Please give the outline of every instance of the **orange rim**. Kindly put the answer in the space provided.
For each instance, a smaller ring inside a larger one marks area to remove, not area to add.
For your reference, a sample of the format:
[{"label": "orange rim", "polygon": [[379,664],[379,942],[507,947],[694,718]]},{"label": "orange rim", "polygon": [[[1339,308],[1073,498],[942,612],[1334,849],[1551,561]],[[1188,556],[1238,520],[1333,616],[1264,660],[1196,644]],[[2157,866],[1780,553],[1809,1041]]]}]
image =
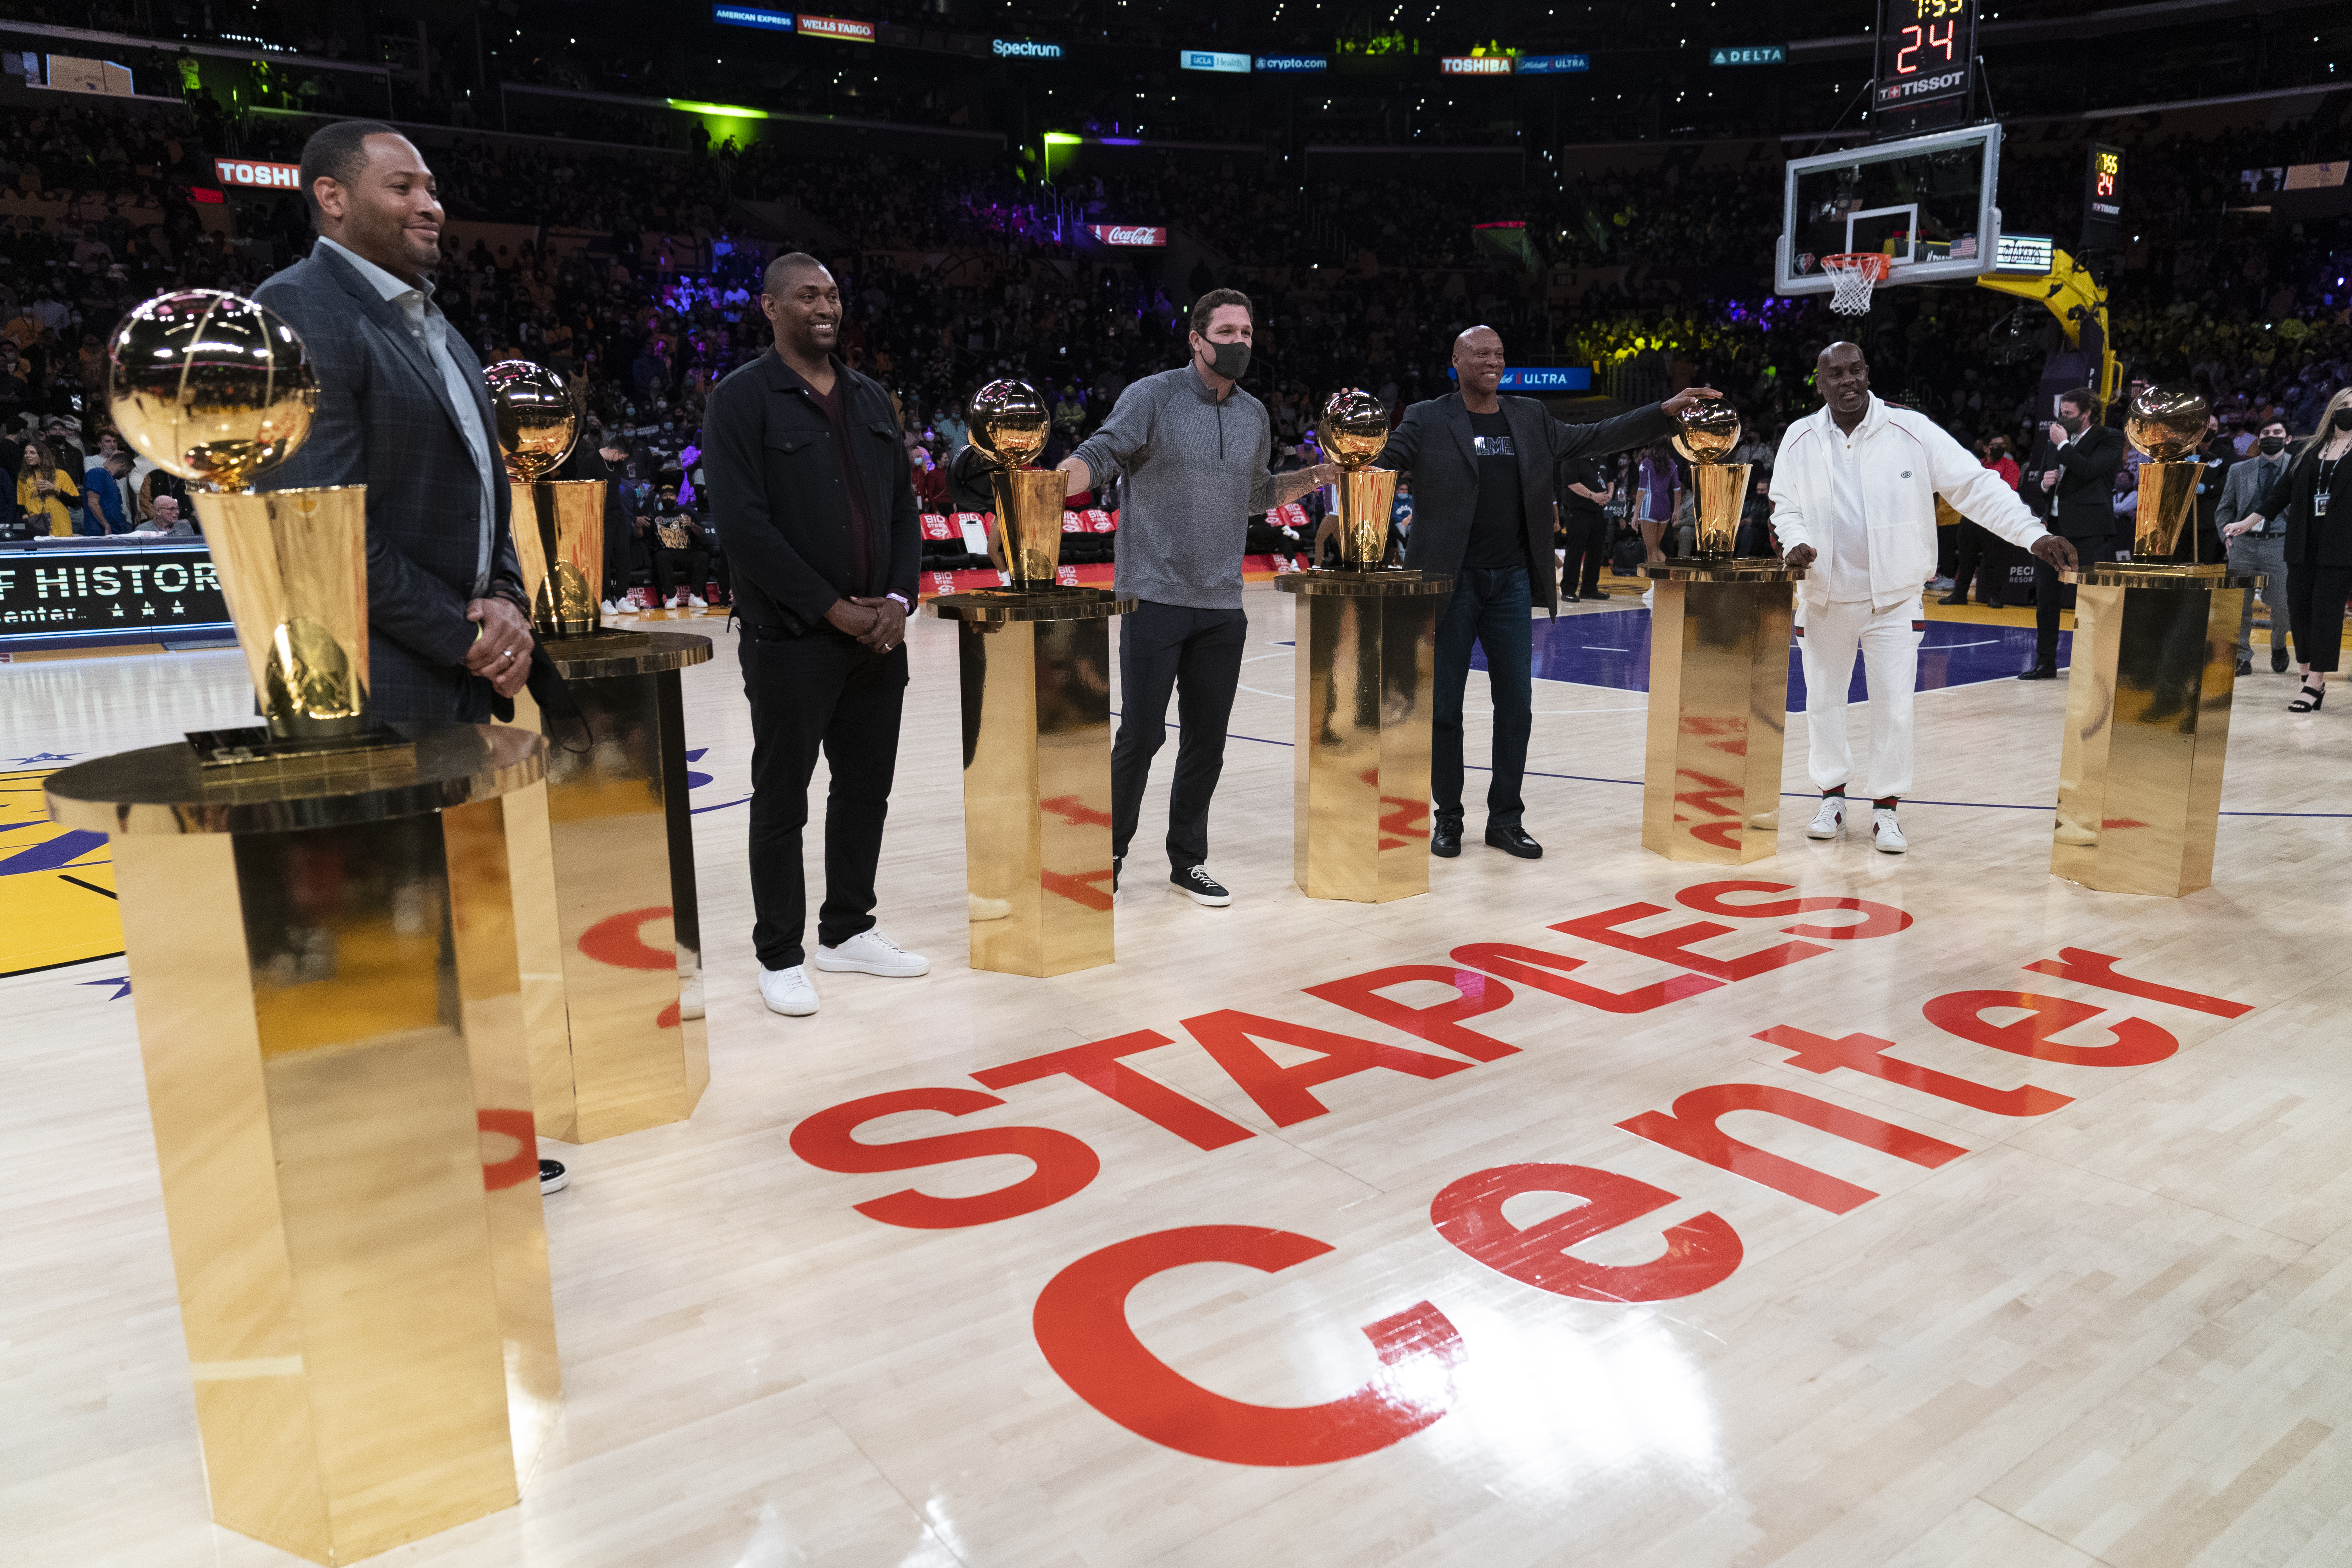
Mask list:
[{"label": "orange rim", "polygon": [[1882,253],[1839,253],[1822,257],[1821,266],[1825,272],[1849,270],[1868,271],[1875,281],[1884,281],[1891,271],[1892,259]]}]

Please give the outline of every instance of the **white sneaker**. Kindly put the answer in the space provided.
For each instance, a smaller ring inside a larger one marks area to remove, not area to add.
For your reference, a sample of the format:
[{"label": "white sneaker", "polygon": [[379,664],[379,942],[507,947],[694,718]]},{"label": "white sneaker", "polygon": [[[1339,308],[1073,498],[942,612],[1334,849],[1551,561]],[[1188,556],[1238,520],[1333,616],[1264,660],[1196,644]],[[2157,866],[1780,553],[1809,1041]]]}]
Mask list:
[{"label": "white sneaker", "polygon": [[855,972],[887,977],[913,977],[928,973],[929,964],[927,958],[908,952],[877,930],[869,929],[835,947],[819,946],[814,962],[816,968],[828,972]]},{"label": "white sneaker", "polygon": [[797,965],[781,970],[761,969],[760,989],[766,1005],[773,1012],[791,1016],[804,1016],[815,1014],[819,1008],[819,998],[803,966]]},{"label": "white sneaker", "polygon": [[1654,582],[1651,586],[1644,590],[1641,601],[1644,607],[1654,608],[1654,597],[1655,586]]},{"label": "white sneaker", "polygon": [[687,596],[687,602],[691,607],[699,608],[707,607],[706,601],[702,598],[689,593]]},{"label": "white sneaker", "polygon": [[1815,816],[1806,829],[1809,837],[1817,840],[1833,839],[1840,836],[1844,819],[1846,801],[1843,795],[1823,795]]},{"label": "white sneaker", "polygon": [[604,616],[613,616],[621,614],[618,607],[612,600],[601,601],[601,610]]},{"label": "white sneaker", "polygon": [[1907,851],[1907,841],[1898,825],[1896,810],[1885,807],[1874,807],[1873,815],[1873,832],[1874,847],[1882,853],[1900,854]]},{"label": "white sneaker", "polygon": [[968,921],[971,923],[982,923],[1008,919],[1011,913],[1010,900],[984,897],[968,892]]}]

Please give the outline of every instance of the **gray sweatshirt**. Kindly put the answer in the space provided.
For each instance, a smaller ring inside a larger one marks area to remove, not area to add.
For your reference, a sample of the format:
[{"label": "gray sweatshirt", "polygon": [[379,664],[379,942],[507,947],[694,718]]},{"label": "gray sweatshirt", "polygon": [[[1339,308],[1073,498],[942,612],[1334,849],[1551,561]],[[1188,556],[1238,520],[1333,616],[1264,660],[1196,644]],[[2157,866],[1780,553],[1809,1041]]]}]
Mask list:
[{"label": "gray sweatshirt", "polygon": [[1158,603],[1202,608],[1235,609],[1241,606],[1247,517],[1268,510],[1272,491],[1270,421],[1262,404],[1238,386],[1220,404],[1189,362],[1182,367],[1140,379],[1124,389],[1105,424],[1073,452],[1098,485],[1115,474],[1127,479],[1116,549],[1116,591]]}]

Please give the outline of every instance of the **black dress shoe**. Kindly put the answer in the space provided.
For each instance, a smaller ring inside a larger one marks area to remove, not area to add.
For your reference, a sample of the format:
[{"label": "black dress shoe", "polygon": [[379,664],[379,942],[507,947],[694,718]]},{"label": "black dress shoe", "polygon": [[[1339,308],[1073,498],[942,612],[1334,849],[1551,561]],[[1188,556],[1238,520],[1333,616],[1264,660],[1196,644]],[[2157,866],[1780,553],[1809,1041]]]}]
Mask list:
[{"label": "black dress shoe", "polygon": [[1498,827],[1490,826],[1486,829],[1485,841],[1490,847],[1500,848],[1515,857],[1524,858],[1539,858],[1543,852],[1541,846],[1520,827]]},{"label": "black dress shoe", "polygon": [[1943,605],[1964,605],[1968,602],[1965,593],[1954,593],[1940,597],[1937,602]]},{"label": "black dress shoe", "polygon": [[1442,820],[1433,823],[1431,837],[1431,854],[1440,858],[1456,858],[1461,852],[1461,826],[1457,823],[1449,823]]},{"label": "black dress shoe", "polygon": [[1999,599],[1989,599],[1984,602],[1984,607],[1994,609],[2003,609],[2008,607],[2006,602]]},{"label": "black dress shoe", "polygon": [[2236,676],[2249,676],[2253,673],[2253,666],[2250,658],[2243,658],[2237,661],[2234,672]]},{"label": "black dress shoe", "polygon": [[2288,651],[2284,646],[2277,646],[2273,647],[2271,654],[2271,668],[2273,673],[2284,673],[2288,663]]},{"label": "black dress shoe", "polygon": [[2022,680],[2039,680],[2054,679],[2057,672],[2054,668],[2037,665],[2020,672],[2016,679]]}]

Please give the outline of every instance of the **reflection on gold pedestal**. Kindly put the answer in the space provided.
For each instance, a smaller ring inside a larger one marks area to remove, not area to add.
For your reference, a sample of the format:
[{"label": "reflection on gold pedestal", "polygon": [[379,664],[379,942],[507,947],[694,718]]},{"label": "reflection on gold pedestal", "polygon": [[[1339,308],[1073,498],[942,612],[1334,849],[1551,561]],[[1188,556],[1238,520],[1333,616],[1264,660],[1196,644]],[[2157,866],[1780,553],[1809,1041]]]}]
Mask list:
[{"label": "reflection on gold pedestal", "polygon": [[984,591],[942,596],[929,602],[933,615],[959,623],[971,962],[973,969],[1044,977],[1113,963],[1108,619],[1137,603],[1094,587]]},{"label": "reflection on gold pedestal", "polygon": [[1277,588],[1297,595],[1294,879],[1308,897],[1381,903],[1424,893],[1429,881],[1431,733],[1435,618],[1440,601],[1453,591],[1452,579],[1414,571],[1372,569],[1305,572],[1276,577]]},{"label": "reflection on gold pedestal", "polygon": [[[680,634],[604,634],[550,639],[543,645],[580,710],[579,721],[540,719],[549,743],[547,809],[554,931],[564,979],[571,1114],[569,1132],[551,1131],[562,1116],[565,1089],[546,1048],[540,1051],[534,1101],[548,1134],[583,1143],[688,1118],[708,1082],[708,1047],[700,1002],[699,943],[677,671],[710,658],[709,638]],[[524,920],[527,931],[543,919],[535,911]]]},{"label": "reflection on gold pedestal", "polygon": [[2225,565],[2175,566],[2122,563],[2095,565],[2059,574],[2078,588],[2051,871],[2063,879],[2104,890],[2177,897],[2210,886],[2235,671],[2236,637],[2245,595],[2260,579],[2231,575]]},{"label": "reflection on gold pedestal", "polygon": [[206,779],[190,749],[176,744],[104,758],[52,774],[45,787],[57,821],[110,833],[209,1491],[217,1522],[320,1563],[353,1561],[515,1502],[561,1400],[500,800],[541,776],[541,742],[513,730],[463,726],[415,732],[415,748],[302,779]]},{"label": "reflection on gold pedestal", "polygon": [[[1644,847],[1673,860],[1742,864],[1777,853],[1792,616],[1792,585],[1804,574],[1769,558],[1656,563],[1644,569],[1654,583],[1642,841]],[[1702,479],[1728,466],[1709,466],[1699,468]]]}]

